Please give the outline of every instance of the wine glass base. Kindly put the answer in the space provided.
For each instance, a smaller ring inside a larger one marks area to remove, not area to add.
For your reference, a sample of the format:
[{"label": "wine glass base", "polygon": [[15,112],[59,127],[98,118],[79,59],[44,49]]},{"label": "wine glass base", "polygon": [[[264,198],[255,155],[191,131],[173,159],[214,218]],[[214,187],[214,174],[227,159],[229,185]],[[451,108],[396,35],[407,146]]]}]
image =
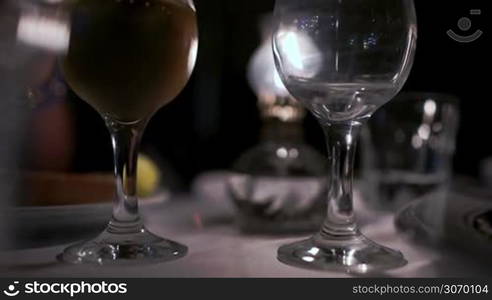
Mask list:
[{"label": "wine glass base", "polygon": [[299,267],[318,270],[339,271],[356,274],[362,274],[379,272],[404,266],[408,263],[404,258],[401,252],[380,245],[368,239],[360,234],[349,239],[337,240],[325,239],[318,234],[309,239],[296,242],[280,247],[278,251],[278,260],[286,264]]},{"label": "wine glass base", "polygon": [[176,242],[159,237],[153,234],[142,227],[138,232],[121,234],[111,232],[107,229],[94,239],[75,244],[65,249],[57,258],[61,261],[74,264],[95,264],[100,265],[123,264],[136,264],[157,263],[169,261],[177,259],[186,255],[187,251],[187,247]]}]

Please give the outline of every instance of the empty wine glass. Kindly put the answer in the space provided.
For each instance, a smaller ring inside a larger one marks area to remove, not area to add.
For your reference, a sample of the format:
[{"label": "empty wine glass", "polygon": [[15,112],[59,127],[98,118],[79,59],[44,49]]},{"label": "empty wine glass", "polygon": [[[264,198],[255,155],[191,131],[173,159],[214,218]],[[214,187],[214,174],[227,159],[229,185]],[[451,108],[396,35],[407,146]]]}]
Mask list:
[{"label": "empty wine glass", "polygon": [[309,239],[280,247],[278,251],[278,259],[286,264],[317,269],[335,269],[357,273],[379,271],[404,265],[406,261],[400,252],[377,244],[360,233],[355,220],[352,198],[352,178],[354,155],[358,134],[363,123],[381,106],[397,94],[405,82],[412,66],[416,43],[416,18],[413,0],[277,0],[275,7],[275,28],[273,38],[273,48],[277,68],[282,80],[290,93],[310,110],[320,123],[326,135],[331,171],[329,186],[327,216],[320,231]]},{"label": "empty wine glass", "polygon": [[136,194],[136,177],[138,148],[142,134],[152,115],[162,106],[172,101],[187,83],[195,62],[198,38],[195,9],[191,0],[56,0],[58,15],[65,15],[70,25],[67,31],[67,49],[60,57],[60,65],[66,81],[77,94],[96,109],[105,120],[110,133],[114,152],[116,183],[116,197],[112,217],[106,230],[94,239],[71,246],[62,253],[61,260],[72,263],[128,263],[157,262],[174,259],[185,255],[187,247],[154,235],[145,228],[138,212],[138,200]]}]

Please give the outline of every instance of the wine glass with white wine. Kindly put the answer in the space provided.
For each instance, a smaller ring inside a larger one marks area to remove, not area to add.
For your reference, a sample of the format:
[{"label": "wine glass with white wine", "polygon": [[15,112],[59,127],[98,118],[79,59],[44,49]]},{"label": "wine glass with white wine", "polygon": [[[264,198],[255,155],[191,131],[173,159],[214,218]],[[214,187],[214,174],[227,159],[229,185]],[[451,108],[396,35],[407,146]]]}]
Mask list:
[{"label": "wine glass with white wine", "polygon": [[61,68],[67,82],[74,92],[98,111],[105,121],[110,132],[114,155],[116,183],[116,196],[112,217],[105,231],[94,239],[69,246],[60,256],[60,260],[71,263],[92,263],[96,264],[161,262],[178,258],[186,254],[188,248],[177,243],[154,235],[145,228],[139,215],[136,188],[137,155],[142,134],[153,114],[161,107],[173,100],[184,87],[194,67],[198,44],[198,34],[195,10],[192,0],[71,0],[60,3],[60,9],[70,15],[70,36],[67,51],[60,59]]},{"label": "wine glass with white wine", "polygon": [[306,106],[317,119],[325,132],[331,169],[329,185],[327,216],[320,231],[309,239],[283,246],[278,251],[278,259],[286,264],[315,269],[340,270],[352,273],[363,273],[384,270],[404,265],[406,261],[400,252],[377,244],[361,234],[355,220],[352,199],[352,172],[356,143],[361,126],[381,106],[393,98],[403,86],[409,74],[412,65],[416,43],[416,17],[413,0],[277,0],[275,8],[275,30],[273,36],[273,49],[279,73],[285,86],[294,97]]}]

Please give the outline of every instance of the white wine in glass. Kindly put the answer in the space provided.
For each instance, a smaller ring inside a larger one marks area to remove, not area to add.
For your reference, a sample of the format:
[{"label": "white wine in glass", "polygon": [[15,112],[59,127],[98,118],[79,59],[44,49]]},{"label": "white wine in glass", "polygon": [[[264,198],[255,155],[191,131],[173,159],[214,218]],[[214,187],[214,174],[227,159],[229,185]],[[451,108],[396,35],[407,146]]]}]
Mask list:
[{"label": "white wine in glass", "polygon": [[184,87],[194,67],[198,44],[198,33],[194,6],[191,0],[73,0],[64,2],[62,7],[70,13],[71,27],[68,51],[60,60],[65,79],[78,96],[95,108],[104,118],[111,135],[114,152],[116,183],[116,196],[112,217],[106,230],[94,239],[71,246],[60,255],[61,260],[72,263],[93,263],[97,264],[159,262],[178,258],[186,254],[187,248],[175,242],[164,239],[149,232],[144,226],[138,212],[138,200],[136,194],[136,163],[141,136],[150,118],[159,108],[173,100]]},{"label": "white wine in glass", "polygon": [[197,32],[195,12],[192,7],[175,0],[76,0],[72,10],[72,29],[68,54],[63,60],[62,69],[67,81],[76,93],[106,117],[125,122],[132,122],[146,118],[162,106],[173,100],[186,84],[194,65],[197,41]]}]

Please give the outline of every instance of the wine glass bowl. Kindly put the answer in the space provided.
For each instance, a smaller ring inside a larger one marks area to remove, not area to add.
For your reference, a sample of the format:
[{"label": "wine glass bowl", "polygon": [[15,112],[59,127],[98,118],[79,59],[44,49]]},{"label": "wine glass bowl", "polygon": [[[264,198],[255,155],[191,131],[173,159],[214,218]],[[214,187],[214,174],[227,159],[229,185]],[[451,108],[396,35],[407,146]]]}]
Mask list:
[{"label": "wine glass bowl", "polygon": [[157,236],[146,229],[139,214],[136,184],[137,157],[142,134],[152,115],[161,107],[172,101],[185,86],[194,67],[198,44],[198,33],[194,6],[191,0],[67,0],[62,2],[56,9],[70,15],[70,37],[67,51],[59,59],[62,71],[68,84],[78,96],[95,108],[104,119],[109,130],[113,147],[116,183],[116,194],[112,217],[106,230],[94,239],[76,244],[67,248],[59,257],[63,261],[71,263],[107,264],[150,263],[172,260],[184,256],[187,251],[186,246]]},{"label": "wine glass bowl", "polygon": [[305,104],[317,117],[326,119],[333,123],[368,118],[378,108],[395,96],[407,79],[413,60],[416,36],[415,12],[411,1],[403,0],[394,1],[388,0],[356,0],[352,1],[316,0],[305,1],[279,0],[276,4],[276,28],[273,40],[273,47],[279,72],[289,92],[297,99]]},{"label": "wine glass bowl", "polygon": [[329,184],[327,216],[320,231],[309,239],[280,247],[278,251],[278,259],[287,264],[314,269],[341,270],[351,273],[376,272],[405,265],[406,261],[400,252],[377,244],[361,234],[356,223],[352,200],[352,184],[354,156],[358,134],[362,125],[376,110],[399,92],[408,77],[413,61],[416,44],[417,31],[415,11],[412,0],[277,0],[275,7],[275,26],[272,43],[277,69],[286,89],[316,117],[325,132],[331,169]]},{"label": "wine glass bowl", "polygon": [[71,0],[67,5],[71,15],[71,34],[68,52],[61,60],[63,75],[72,88],[82,99],[90,104],[100,113],[118,121],[131,122],[147,118],[162,106],[172,101],[187,83],[195,62],[197,42],[197,29],[195,11],[185,1],[167,0]]}]

